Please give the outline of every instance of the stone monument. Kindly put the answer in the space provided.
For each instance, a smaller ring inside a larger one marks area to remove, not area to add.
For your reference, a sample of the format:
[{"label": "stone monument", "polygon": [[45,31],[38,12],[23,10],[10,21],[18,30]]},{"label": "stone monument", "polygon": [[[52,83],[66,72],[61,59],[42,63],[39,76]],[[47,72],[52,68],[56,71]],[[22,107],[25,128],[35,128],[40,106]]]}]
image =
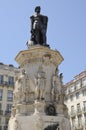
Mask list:
[{"label": "stone monument", "polygon": [[27,42],[28,49],[20,51],[17,55],[15,59],[18,63],[20,66],[20,71],[18,75],[16,75],[15,80],[16,78],[15,86],[13,94],[13,105],[9,122],[8,130],[70,130],[70,125],[68,115],[68,110],[65,104],[64,103],[64,89],[62,79],[63,78],[62,73],[60,75],[59,70],[59,66],[63,60],[63,58],[60,53],[59,51],[50,49],[49,45],[47,44],[46,35],[47,27],[48,17],[40,14],[40,9],[41,9],[38,5],[35,9],[36,14],[30,17],[31,21],[31,37],[30,41]]}]

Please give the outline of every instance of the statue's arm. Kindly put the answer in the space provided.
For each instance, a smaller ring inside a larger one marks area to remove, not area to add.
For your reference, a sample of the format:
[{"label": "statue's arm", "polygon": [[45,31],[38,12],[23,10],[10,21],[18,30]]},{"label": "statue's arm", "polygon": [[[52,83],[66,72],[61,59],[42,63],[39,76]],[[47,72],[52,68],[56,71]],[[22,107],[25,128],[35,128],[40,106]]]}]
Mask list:
[{"label": "statue's arm", "polygon": [[31,34],[33,30],[33,29],[34,17],[35,16],[31,16],[30,18],[31,22]]},{"label": "statue's arm", "polygon": [[43,18],[43,24],[45,29],[47,30],[48,18],[49,17],[45,16]]}]

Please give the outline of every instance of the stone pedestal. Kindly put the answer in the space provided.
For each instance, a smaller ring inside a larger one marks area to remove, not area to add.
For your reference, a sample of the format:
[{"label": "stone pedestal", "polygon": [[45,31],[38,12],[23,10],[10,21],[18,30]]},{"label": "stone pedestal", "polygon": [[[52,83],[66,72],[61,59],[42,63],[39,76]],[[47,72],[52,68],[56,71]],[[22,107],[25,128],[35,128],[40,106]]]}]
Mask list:
[{"label": "stone pedestal", "polygon": [[43,102],[35,101],[34,106],[35,110],[34,115],[36,114],[43,115],[45,114],[45,102],[41,101]]},{"label": "stone pedestal", "polygon": [[12,110],[11,117],[9,121],[9,129],[7,130],[70,130],[70,126],[68,116],[68,111],[66,105],[64,105],[64,90],[62,80],[62,74],[59,74],[58,68],[63,59],[59,51],[53,50],[47,47],[39,45],[35,45],[37,46],[32,46],[30,49],[21,51],[18,54],[15,59],[19,64],[20,66],[20,71],[18,75],[16,75],[16,81],[14,91],[14,102]]}]

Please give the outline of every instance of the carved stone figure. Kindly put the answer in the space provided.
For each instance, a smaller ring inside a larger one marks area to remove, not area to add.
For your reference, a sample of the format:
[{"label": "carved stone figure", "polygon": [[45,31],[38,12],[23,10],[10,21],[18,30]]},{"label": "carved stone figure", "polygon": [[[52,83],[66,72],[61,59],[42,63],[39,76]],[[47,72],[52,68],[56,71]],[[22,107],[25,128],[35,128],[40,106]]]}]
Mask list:
[{"label": "carved stone figure", "polygon": [[31,41],[34,41],[34,44],[46,45],[46,35],[47,27],[48,17],[40,14],[41,9],[40,6],[37,6],[35,9],[35,14],[30,17],[31,21]]},{"label": "carved stone figure", "polygon": [[58,100],[60,92],[61,91],[60,80],[59,78],[57,69],[56,68],[55,73],[52,77],[52,88],[51,92],[52,96],[52,101],[57,101],[58,103],[59,98]]},{"label": "carved stone figure", "polygon": [[17,103],[21,103],[26,101],[27,95],[29,92],[28,93],[29,89],[29,87],[28,89],[29,84],[27,85],[28,76],[27,75],[25,71],[26,70],[22,70],[22,71],[21,75],[16,78],[15,86],[14,95],[14,102],[18,101],[17,102]]},{"label": "carved stone figure", "polygon": [[52,101],[55,101],[61,104],[65,103],[64,102],[64,93],[63,82],[62,81],[63,77],[62,73],[60,74],[58,74],[58,70],[56,67],[55,73],[52,77],[52,87],[51,91],[52,97]]},{"label": "carved stone figure", "polygon": [[21,103],[22,101],[22,95],[24,98],[22,91],[21,83],[20,79],[17,78],[15,84],[15,89],[13,93],[14,103]]},{"label": "carved stone figure", "polygon": [[64,96],[65,98],[64,90],[62,90],[60,95],[59,96],[59,102],[60,104],[64,104]]},{"label": "carved stone figure", "polygon": [[14,118],[16,113],[16,109],[14,108],[12,108],[11,111],[11,118]]},{"label": "carved stone figure", "polygon": [[64,90],[62,79],[63,79],[63,75],[62,72],[59,76],[60,81],[61,85],[60,83],[61,87],[61,92],[59,96],[59,102],[60,104],[64,104],[64,99],[65,95]]},{"label": "carved stone figure", "polygon": [[42,68],[39,68],[37,75],[37,77],[35,77],[35,91],[36,99],[37,99],[40,100],[38,99],[44,100],[45,96],[45,87],[46,83],[45,72],[43,72]]},{"label": "carved stone figure", "polygon": [[18,130],[18,122],[15,118],[14,127],[13,125],[14,129],[14,130]]},{"label": "carved stone figure", "polygon": [[59,95],[59,91],[54,87],[53,87],[51,92],[52,96],[52,101],[57,101],[58,103]]},{"label": "carved stone figure", "polygon": [[30,89],[30,80],[28,75],[26,73],[26,84],[24,92],[25,96],[25,101],[28,102],[29,102]]}]

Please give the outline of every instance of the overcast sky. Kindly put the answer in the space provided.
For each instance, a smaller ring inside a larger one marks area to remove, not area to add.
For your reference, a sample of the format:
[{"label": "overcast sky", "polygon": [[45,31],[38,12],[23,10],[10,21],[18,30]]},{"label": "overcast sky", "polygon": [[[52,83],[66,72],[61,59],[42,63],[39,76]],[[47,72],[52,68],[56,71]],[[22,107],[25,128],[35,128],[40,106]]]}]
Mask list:
[{"label": "overcast sky", "polygon": [[86,0],[0,0],[0,62],[2,62],[5,64],[12,64],[16,67],[18,67],[18,65],[16,61],[15,60],[16,55],[20,52],[19,51],[27,49],[26,44],[27,40],[31,39],[30,38],[30,16],[34,13],[34,9],[37,5],[41,6],[41,13],[48,16],[49,20],[48,22],[47,39],[47,43],[50,45],[51,49],[56,49],[61,53],[64,58],[64,60],[59,67],[60,72],[63,73],[64,78],[63,79],[64,83],[68,82],[73,79],[73,77],[85,70],[86,70]]}]

